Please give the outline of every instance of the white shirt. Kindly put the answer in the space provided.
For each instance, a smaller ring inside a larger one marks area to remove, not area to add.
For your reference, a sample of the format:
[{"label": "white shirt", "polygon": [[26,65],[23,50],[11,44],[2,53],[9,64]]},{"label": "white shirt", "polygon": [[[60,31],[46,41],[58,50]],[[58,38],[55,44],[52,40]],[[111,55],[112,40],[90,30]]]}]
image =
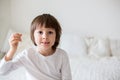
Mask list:
[{"label": "white shirt", "polygon": [[37,52],[35,48],[28,48],[30,49],[26,49],[20,53],[13,59],[10,61],[5,61],[5,59],[3,58],[0,63],[0,74],[6,74],[10,72],[11,71],[23,66],[24,68],[25,66],[27,77],[26,75],[27,80],[72,80],[71,75],[71,73],[69,61],[68,57],[65,51],[61,49],[57,48],[54,54],[49,56],[44,56]]}]

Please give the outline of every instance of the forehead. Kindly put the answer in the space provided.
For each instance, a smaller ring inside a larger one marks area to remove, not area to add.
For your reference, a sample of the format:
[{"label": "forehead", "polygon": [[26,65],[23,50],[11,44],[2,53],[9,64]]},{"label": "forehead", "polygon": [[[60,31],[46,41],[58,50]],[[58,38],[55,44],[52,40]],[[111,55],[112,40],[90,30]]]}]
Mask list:
[{"label": "forehead", "polygon": [[51,27],[47,27],[43,25],[43,26],[40,25],[36,27],[36,30],[54,30],[55,32],[55,29]]}]

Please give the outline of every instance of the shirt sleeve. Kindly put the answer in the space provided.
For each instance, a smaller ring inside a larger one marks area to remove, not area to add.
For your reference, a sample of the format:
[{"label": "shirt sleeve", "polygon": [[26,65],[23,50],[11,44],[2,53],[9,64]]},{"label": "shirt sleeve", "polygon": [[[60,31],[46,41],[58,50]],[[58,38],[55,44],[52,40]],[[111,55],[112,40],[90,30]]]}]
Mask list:
[{"label": "shirt sleeve", "polygon": [[62,75],[62,80],[72,80],[72,77],[71,72],[69,59],[67,53],[65,52],[64,56],[63,54],[62,63],[62,67],[61,71]]},{"label": "shirt sleeve", "polygon": [[8,61],[5,60],[5,57],[3,57],[3,58],[0,62],[0,73],[1,75],[5,75],[14,70],[20,67],[21,65],[22,67],[22,64],[24,61],[25,60],[24,55],[25,51],[22,52],[15,56],[12,60]]}]

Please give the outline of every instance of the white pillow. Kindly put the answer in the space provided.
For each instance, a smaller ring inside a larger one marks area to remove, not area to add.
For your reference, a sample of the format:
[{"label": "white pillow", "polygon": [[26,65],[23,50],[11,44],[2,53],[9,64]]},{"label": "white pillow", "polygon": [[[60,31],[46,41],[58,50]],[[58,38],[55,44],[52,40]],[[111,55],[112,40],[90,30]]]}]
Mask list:
[{"label": "white pillow", "polygon": [[63,34],[61,38],[61,40],[60,47],[66,51],[68,51],[66,52],[70,55],[73,55],[76,56],[74,55],[79,56],[86,56],[87,54],[87,46],[83,37],[78,36],[80,35],[68,34]]},{"label": "white pillow", "polygon": [[111,51],[113,56],[120,56],[120,40],[113,40],[111,39],[110,41],[111,45],[110,43],[111,47]]},{"label": "white pillow", "polygon": [[4,43],[1,51],[6,52],[9,50],[9,45],[8,40],[10,36],[13,32],[13,30],[9,29],[5,38],[3,43]]},{"label": "white pillow", "polygon": [[88,53],[90,56],[99,57],[104,57],[111,56],[111,53],[109,39],[107,38],[99,38],[95,37],[97,38],[93,38],[92,42],[90,43]]}]

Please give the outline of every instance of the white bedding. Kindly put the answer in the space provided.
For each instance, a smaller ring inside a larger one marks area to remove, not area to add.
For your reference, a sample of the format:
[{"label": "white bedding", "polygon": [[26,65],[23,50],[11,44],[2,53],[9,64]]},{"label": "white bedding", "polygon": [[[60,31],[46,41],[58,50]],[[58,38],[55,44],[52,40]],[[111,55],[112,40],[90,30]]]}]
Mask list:
[{"label": "white bedding", "polygon": [[[76,58],[77,62],[79,59],[79,64],[78,62],[75,66],[71,66],[72,70],[73,80],[120,80],[120,59],[116,57],[107,57],[99,59],[90,58],[86,57],[87,58],[80,58],[77,60]],[[76,63],[75,59],[71,64],[75,63],[73,62],[75,61]]]}]

